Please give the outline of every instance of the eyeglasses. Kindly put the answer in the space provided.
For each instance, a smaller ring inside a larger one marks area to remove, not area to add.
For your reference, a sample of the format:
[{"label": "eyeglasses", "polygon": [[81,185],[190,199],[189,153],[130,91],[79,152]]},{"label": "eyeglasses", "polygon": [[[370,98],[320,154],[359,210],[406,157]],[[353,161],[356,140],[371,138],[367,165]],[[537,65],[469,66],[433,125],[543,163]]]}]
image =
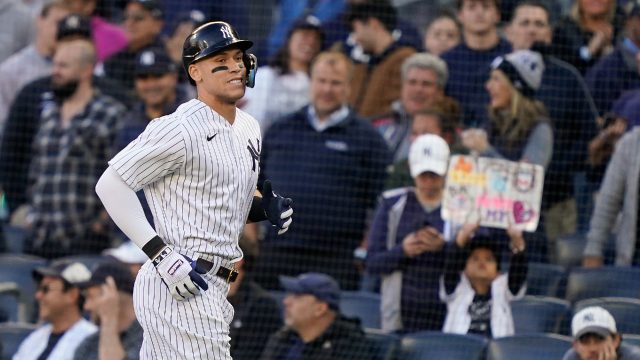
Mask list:
[{"label": "eyeglasses", "polygon": [[130,13],[128,14],[124,14],[123,19],[125,21],[130,20],[134,22],[139,22],[145,20],[147,17],[147,15],[143,13]]},{"label": "eyeglasses", "polygon": [[50,284],[42,284],[38,286],[36,290],[38,292],[43,292],[41,293],[46,294],[50,291],[64,291],[64,289],[62,288],[52,288],[51,289]]}]

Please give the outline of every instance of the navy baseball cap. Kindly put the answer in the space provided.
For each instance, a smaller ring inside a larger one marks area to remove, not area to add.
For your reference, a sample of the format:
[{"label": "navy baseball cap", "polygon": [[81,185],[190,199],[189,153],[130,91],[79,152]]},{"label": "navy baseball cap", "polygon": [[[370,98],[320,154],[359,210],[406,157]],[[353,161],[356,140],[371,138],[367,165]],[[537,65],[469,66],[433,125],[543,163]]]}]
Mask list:
[{"label": "navy baseball cap", "polygon": [[73,36],[84,38],[91,40],[92,38],[92,31],[90,22],[90,18],[77,14],[71,14],[62,19],[58,24],[56,38],[59,42],[59,40]]},{"label": "navy baseball cap", "polygon": [[38,282],[45,276],[50,277],[59,278],[73,286],[78,286],[82,283],[90,279],[91,273],[89,269],[83,264],[79,262],[60,261],[54,262],[51,265],[37,268],[32,271],[33,278]]},{"label": "navy baseball cap", "polygon": [[298,277],[280,276],[279,278],[281,286],[289,293],[300,295],[307,294],[315,296],[319,300],[327,303],[330,308],[337,311],[339,309],[340,295],[340,289],[338,283],[331,277],[325,274],[310,272],[299,275]]},{"label": "navy baseball cap", "polygon": [[291,27],[291,31],[298,29],[309,29],[321,31],[321,21],[316,17],[312,15],[307,15],[299,18],[293,23]]},{"label": "navy baseball cap", "polygon": [[125,293],[132,294],[135,280],[128,267],[120,262],[114,261],[108,261],[97,266],[91,275],[91,278],[78,284],[79,287],[83,289],[104,284],[108,276],[111,276],[114,280],[118,290]]},{"label": "navy baseball cap", "polygon": [[179,25],[185,23],[189,23],[193,24],[194,28],[196,28],[203,24],[207,22],[207,18],[205,14],[200,10],[196,9],[192,9],[192,10],[184,12],[179,13],[172,27],[172,34],[176,30]]},{"label": "navy baseball cap", "polygon": [[146,75],[163,75],[169,73],[175,73],[177,70],[177,66],[169,57],[163,49],[159,48],[150,48],[150,49],[142,51],[138,56],[136,60],[135,71],[135,76]]},{"label": "navy baseball cap", "polygon": [[314,30],[319,34],[321,42],[324,40],[324,32],[321,26],[321,21],[316,17],[312,15],[307,15],[296,19],[290,28],[288,32],[288,39],[296,30]]},{"label": "navy baseball cap", "polygon": [[126,3],[136,3],[141,5],[145,10],[149,11],[152,16],[157,19],[162,19],[164,14],[164,9],[161,0],[130,0]]}]

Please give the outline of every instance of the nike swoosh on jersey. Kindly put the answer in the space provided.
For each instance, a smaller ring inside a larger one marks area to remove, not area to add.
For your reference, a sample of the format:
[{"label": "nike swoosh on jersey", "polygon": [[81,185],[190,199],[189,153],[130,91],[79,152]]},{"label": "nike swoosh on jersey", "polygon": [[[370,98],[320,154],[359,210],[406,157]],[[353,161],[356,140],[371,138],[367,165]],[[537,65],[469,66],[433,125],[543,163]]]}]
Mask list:
[{"label": "nike swoosh on jersey", "polygon": [[208,136],[206,137],[207,141],[210,141],[217,136],[217,133],[211,136]]}]

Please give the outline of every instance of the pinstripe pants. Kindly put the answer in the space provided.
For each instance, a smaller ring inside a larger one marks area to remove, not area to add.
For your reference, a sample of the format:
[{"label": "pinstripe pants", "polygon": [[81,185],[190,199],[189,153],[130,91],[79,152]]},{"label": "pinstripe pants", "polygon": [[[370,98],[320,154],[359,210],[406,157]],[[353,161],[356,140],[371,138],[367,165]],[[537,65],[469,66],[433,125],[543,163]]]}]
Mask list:
[{"label": "pinstripe pants", "polygon": [[232,320],[234,312],[232,305],[226,299],[229,285],[222,279],[210,272],[202,276],[210,287],[207,291],[201,291],[199,295],[184,301],[175,300],[150,261],[147,261],[140,270],[137,276],[134,289],[134,305],[136,316],[144,331],[143,341],[140,353],[140,359],[202,359],[231,360],[230,351],[229,325]]}]

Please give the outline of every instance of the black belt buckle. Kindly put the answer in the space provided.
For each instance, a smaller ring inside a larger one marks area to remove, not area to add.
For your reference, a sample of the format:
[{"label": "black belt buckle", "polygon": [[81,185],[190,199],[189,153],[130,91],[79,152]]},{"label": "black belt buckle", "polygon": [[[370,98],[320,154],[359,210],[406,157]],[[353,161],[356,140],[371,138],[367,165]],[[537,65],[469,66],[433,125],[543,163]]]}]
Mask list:
[{"label": "black belt buckle", "polygon": [[227,283],[231,283],[235,281],[237,277],[238,273],[235,269],[230,269],[220,266],[216,274],[218,276],[226,280]]}]

